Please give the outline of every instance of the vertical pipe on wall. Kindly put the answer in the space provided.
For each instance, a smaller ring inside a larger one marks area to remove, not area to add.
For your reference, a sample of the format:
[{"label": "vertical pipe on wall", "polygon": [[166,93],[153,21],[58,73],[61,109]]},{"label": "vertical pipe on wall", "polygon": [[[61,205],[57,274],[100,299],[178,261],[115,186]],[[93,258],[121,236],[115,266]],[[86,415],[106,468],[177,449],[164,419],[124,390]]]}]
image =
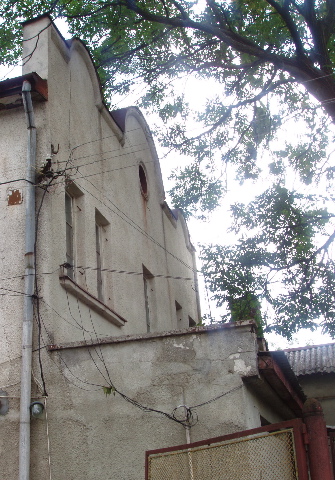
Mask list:
[{"label": "vertical pipe on wall", "polygon": [[30,413],[31,389],[32,347],[33,313],[34,278],[35,272],[34,268],[35,226],[35,185],[36,145],[36,129],[31,94],[31,84],[27,81],[23,81],[22,93],[24,108],[26,116],[28,133],[26,173],[27,186],[25,196],[25,215],[26,219],[25,228],[25,288],[22,337],[21,390],[20,413],[20,431],[19,454],[19,480],[29,480],[30,460]]}]

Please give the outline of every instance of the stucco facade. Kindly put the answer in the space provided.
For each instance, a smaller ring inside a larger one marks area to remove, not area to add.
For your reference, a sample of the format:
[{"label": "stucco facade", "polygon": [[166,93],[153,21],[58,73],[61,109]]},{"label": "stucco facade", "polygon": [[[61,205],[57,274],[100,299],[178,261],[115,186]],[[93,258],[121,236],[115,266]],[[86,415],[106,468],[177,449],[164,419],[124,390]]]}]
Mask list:
[{"label": "stucco facade", "polygon": [[[262,417],[271,422],[287,419],[284,401],[281,409],[253,391],[245,382],[246,378],[258,378],[257,343],[252,323],[246,322],[240,325],[229,324],[219,327],[197,327],[185,330],[105,338],[90,346],[83,341],[48,346],[48,355],[43,355],[43,364],[48,394],[46,401],[47,418],[31,420],[31,478],[38,480],[48,478],[50,457],[52,478],[58,480],[93,479],[101,477],[116,480],[144,479],[145,451],[200,440],[260,426]],[[8,478],[17,478],[17,466],[18,444],[15,435],[19,403],[17,399],[9,398],[10,408],[6,416],[0,417],[2,432],[2,455],[1,466]],[[171,418],[184,419],[183,404],[189,408],[193,416],[189,430]],[[33,369],[37,382],[33,381],[32,398],[41,397],[41,390],[38,386],[38,361],[35,357]],[[116,394],[105,395],[102,386],[110,383],[110,378],[117,390]],[[292,411],[288,418],[294,418]],[[6,389],[12,393],[16,389]]]},{"label": "stucco facade", "polygon": [[[196,327],[200,316],[194,251],[184,219],[179,212],[171,211],[165,201],[159,162],[148,126],[137,108],[132,107],[109,113],[102,101],[99,82],[89,54],[80,40],[64,41],[47,15],[24,25],[23,76],[0,83],[0,199],[0,248],[2,267],[0,315],[0,423],[1,479],[17,479],[20,441],[19,430],[22,343],[21,339],[24,298],[26,191],[27,125],[20,92],[24,80],[31,84],[37,137],[36,154],[36,275],[35,292],[31,299],[34,305],[35,321],[33,338],[32,399],[45,402],[44,418],[31,421],[31,480],[59,480],[106,478],[116,480],[144,479],[144,451],[260,426],[262,416],[272,423],[295,415],[278,396],[274,409],[273,392],[264,399],[259,393],[260,377],[256,334],[252,322],[218,327]],[[192,415],[188,429],[180,423],[180,405],[186,405]]]},{"label": "stucco facade", "polygon": [[[52,307],[62,316],[77,308],[76,297],[79,293],[85,306],[85,290],[105,304],[107,321],[101,318],[99,307],[94,308],[94,300],[90,304],[92,318],[102,335],[113,335],[182,328],[199,322],[199,312],[193,247],[184,221],[179,212],[171,212],[166,204],[159,163],[148,126],[138,109],[130,108],[110,114],[102,102],[97,76],[87,50],[78,39],[65,43],[47,16],[24,26],[24,37],[33,39],[25,42],[23,56],[31,59],[24,63],[23,74],[34,72],[47,81],[47,100],[33,102],[34,106],[37,136],[37,154],[36,163],[37,177],[45,164],[51,160],[49,176],[42,179],[36,189],[37,209],[43,201],[38,220],[37,245],[37,269],[41,297],[51,303],[42,305],[44,318],[52,323],[55,340],[82,339],[82,331],[52,320],[54,314]],[[25,181],[1,185],[3,203],[2,224],[8,233],[0,238],[6,277],[21,272],[24,253]],[[25,159],[27,154],[26,123],[23,107],[1,110],[1,177],[3,181],[25,178]],[[68,259],[66,209],[70,210],[73,249]],[[15,188],[23,202],[10,206],[7,199]],[[97,271],[97,239],[99,243],[102,271],[98,288]],[[59,270],[59,266],[67,262],[73,264],[75,268]],[[56,280],[58,276],[69,276],[74,282]],[[89,315],[84,305],[82,313],[84,325]],[[13,287],[20,290],[20,280],[14,278]],[[144,293],[143,272],[147,283],[146,301]],[[13,304],[17,311],[16,300],[5,305]],[[16,246],[8,253],[9,245]]]}]

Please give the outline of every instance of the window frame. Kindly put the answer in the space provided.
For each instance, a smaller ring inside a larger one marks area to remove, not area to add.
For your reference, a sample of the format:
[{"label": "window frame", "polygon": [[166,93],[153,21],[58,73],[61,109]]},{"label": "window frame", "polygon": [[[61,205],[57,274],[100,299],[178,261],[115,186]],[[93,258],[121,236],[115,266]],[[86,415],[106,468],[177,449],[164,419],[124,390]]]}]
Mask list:
[{"label": "window frame", "polygon": [[74,218],[73,214],[74,200],[73,196],[65,189],[65,218],[66,230],[65,237],[66,235],[65,245],[66,265],[70,265],[66,270],[67,276],[73,280],[74,278],[75,257],[74,244]]},{"label": "window frame", "polygon": [[146,322],[147,332],[150,333],[152,326],[152,312],[154,307],[152,303],[153,303],[153,296],[148,292],[154,291],[154,287],[153,282],[154,276],[143,264],[142,266],[143,278],[144,296],[145,314],[146,318]]},{"label": "window frame", "polygon": [[106,253],[103,238],[108,239],[108,234],[107,230],[110,224],[106,218],[101,214],[99,210],[95,209],[95,250],[96,272],[96,285],[97,297],[101,302],[105,301],[106,280],[103,271],[105,261]]},{"label": "window frame", "polygon": [[65,189],[65,202],[64,206],[66,231],[65,232],[65,253],[66,263],[72,266],[66,269],[66,274],[72,281],[77,281],[76,268],[74,267],[78,266],[78,244],[77,240],[79,228],[77,215],[75,215],[75,212],[82,212],[83,208],[82,202],[84,194],[74,182],[68,180]]},{"label": "window frame", "polygon": [[149,197],[149,189],[147,172],[145,167],[143,163],[141,162],[140,161],[138,168],[138,175],[140,187],[140,191],[143,198],[147,201]]}]

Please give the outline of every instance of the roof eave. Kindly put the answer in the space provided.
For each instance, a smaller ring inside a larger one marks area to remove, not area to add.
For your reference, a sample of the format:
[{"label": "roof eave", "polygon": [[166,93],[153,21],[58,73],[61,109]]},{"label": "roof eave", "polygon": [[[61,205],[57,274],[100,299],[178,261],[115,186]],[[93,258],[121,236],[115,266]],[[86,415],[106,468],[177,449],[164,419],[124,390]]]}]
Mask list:
[{"label": "roof eave", "polygon": [[48,87],[47,80],[42,79],[37,73],[33,72],[28,74],[17,77],[4,80],[0,83],[0,110],[6,110],[22,106],[22,86],[24,81],[29,81],[31,85],[31,90],[32,96],[35,101],[46,101],[48,98]]},{"label": "roof eave", "polygon": [[305,401],[306,397],[302,389],[283,352],[280,351],[276,352],[259,352],[258,357],[258,366],[260,374],[275,391],[278,395],[291,409],[296,415],[300,417],[302,412],[302,408]]}]

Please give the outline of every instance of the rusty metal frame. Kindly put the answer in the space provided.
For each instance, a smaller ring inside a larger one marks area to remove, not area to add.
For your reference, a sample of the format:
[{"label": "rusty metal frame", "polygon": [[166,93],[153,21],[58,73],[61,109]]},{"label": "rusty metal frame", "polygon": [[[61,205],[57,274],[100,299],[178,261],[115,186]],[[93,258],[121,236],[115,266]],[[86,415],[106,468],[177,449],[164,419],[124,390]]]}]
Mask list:
[{"label": "rusty metal frame", "polygon": [[212,444],[230,440],[237,439],[262,433],[269,433],[287,429],[292,429],[298,474],[299,476],[299,480],[309,480],[306,450],[305,446],[308,443],[306,427],[301,419],[294,419],[292,420],[286,421],[261,427],[212,438],[188,444],[184,444],[172,447],[168,447],[159,449],[146,451],[145,466],[145,480],[149,480],[149,459],[150,455],[173,452],[180,450],[185,450],[206,445],[208,446]]}]

